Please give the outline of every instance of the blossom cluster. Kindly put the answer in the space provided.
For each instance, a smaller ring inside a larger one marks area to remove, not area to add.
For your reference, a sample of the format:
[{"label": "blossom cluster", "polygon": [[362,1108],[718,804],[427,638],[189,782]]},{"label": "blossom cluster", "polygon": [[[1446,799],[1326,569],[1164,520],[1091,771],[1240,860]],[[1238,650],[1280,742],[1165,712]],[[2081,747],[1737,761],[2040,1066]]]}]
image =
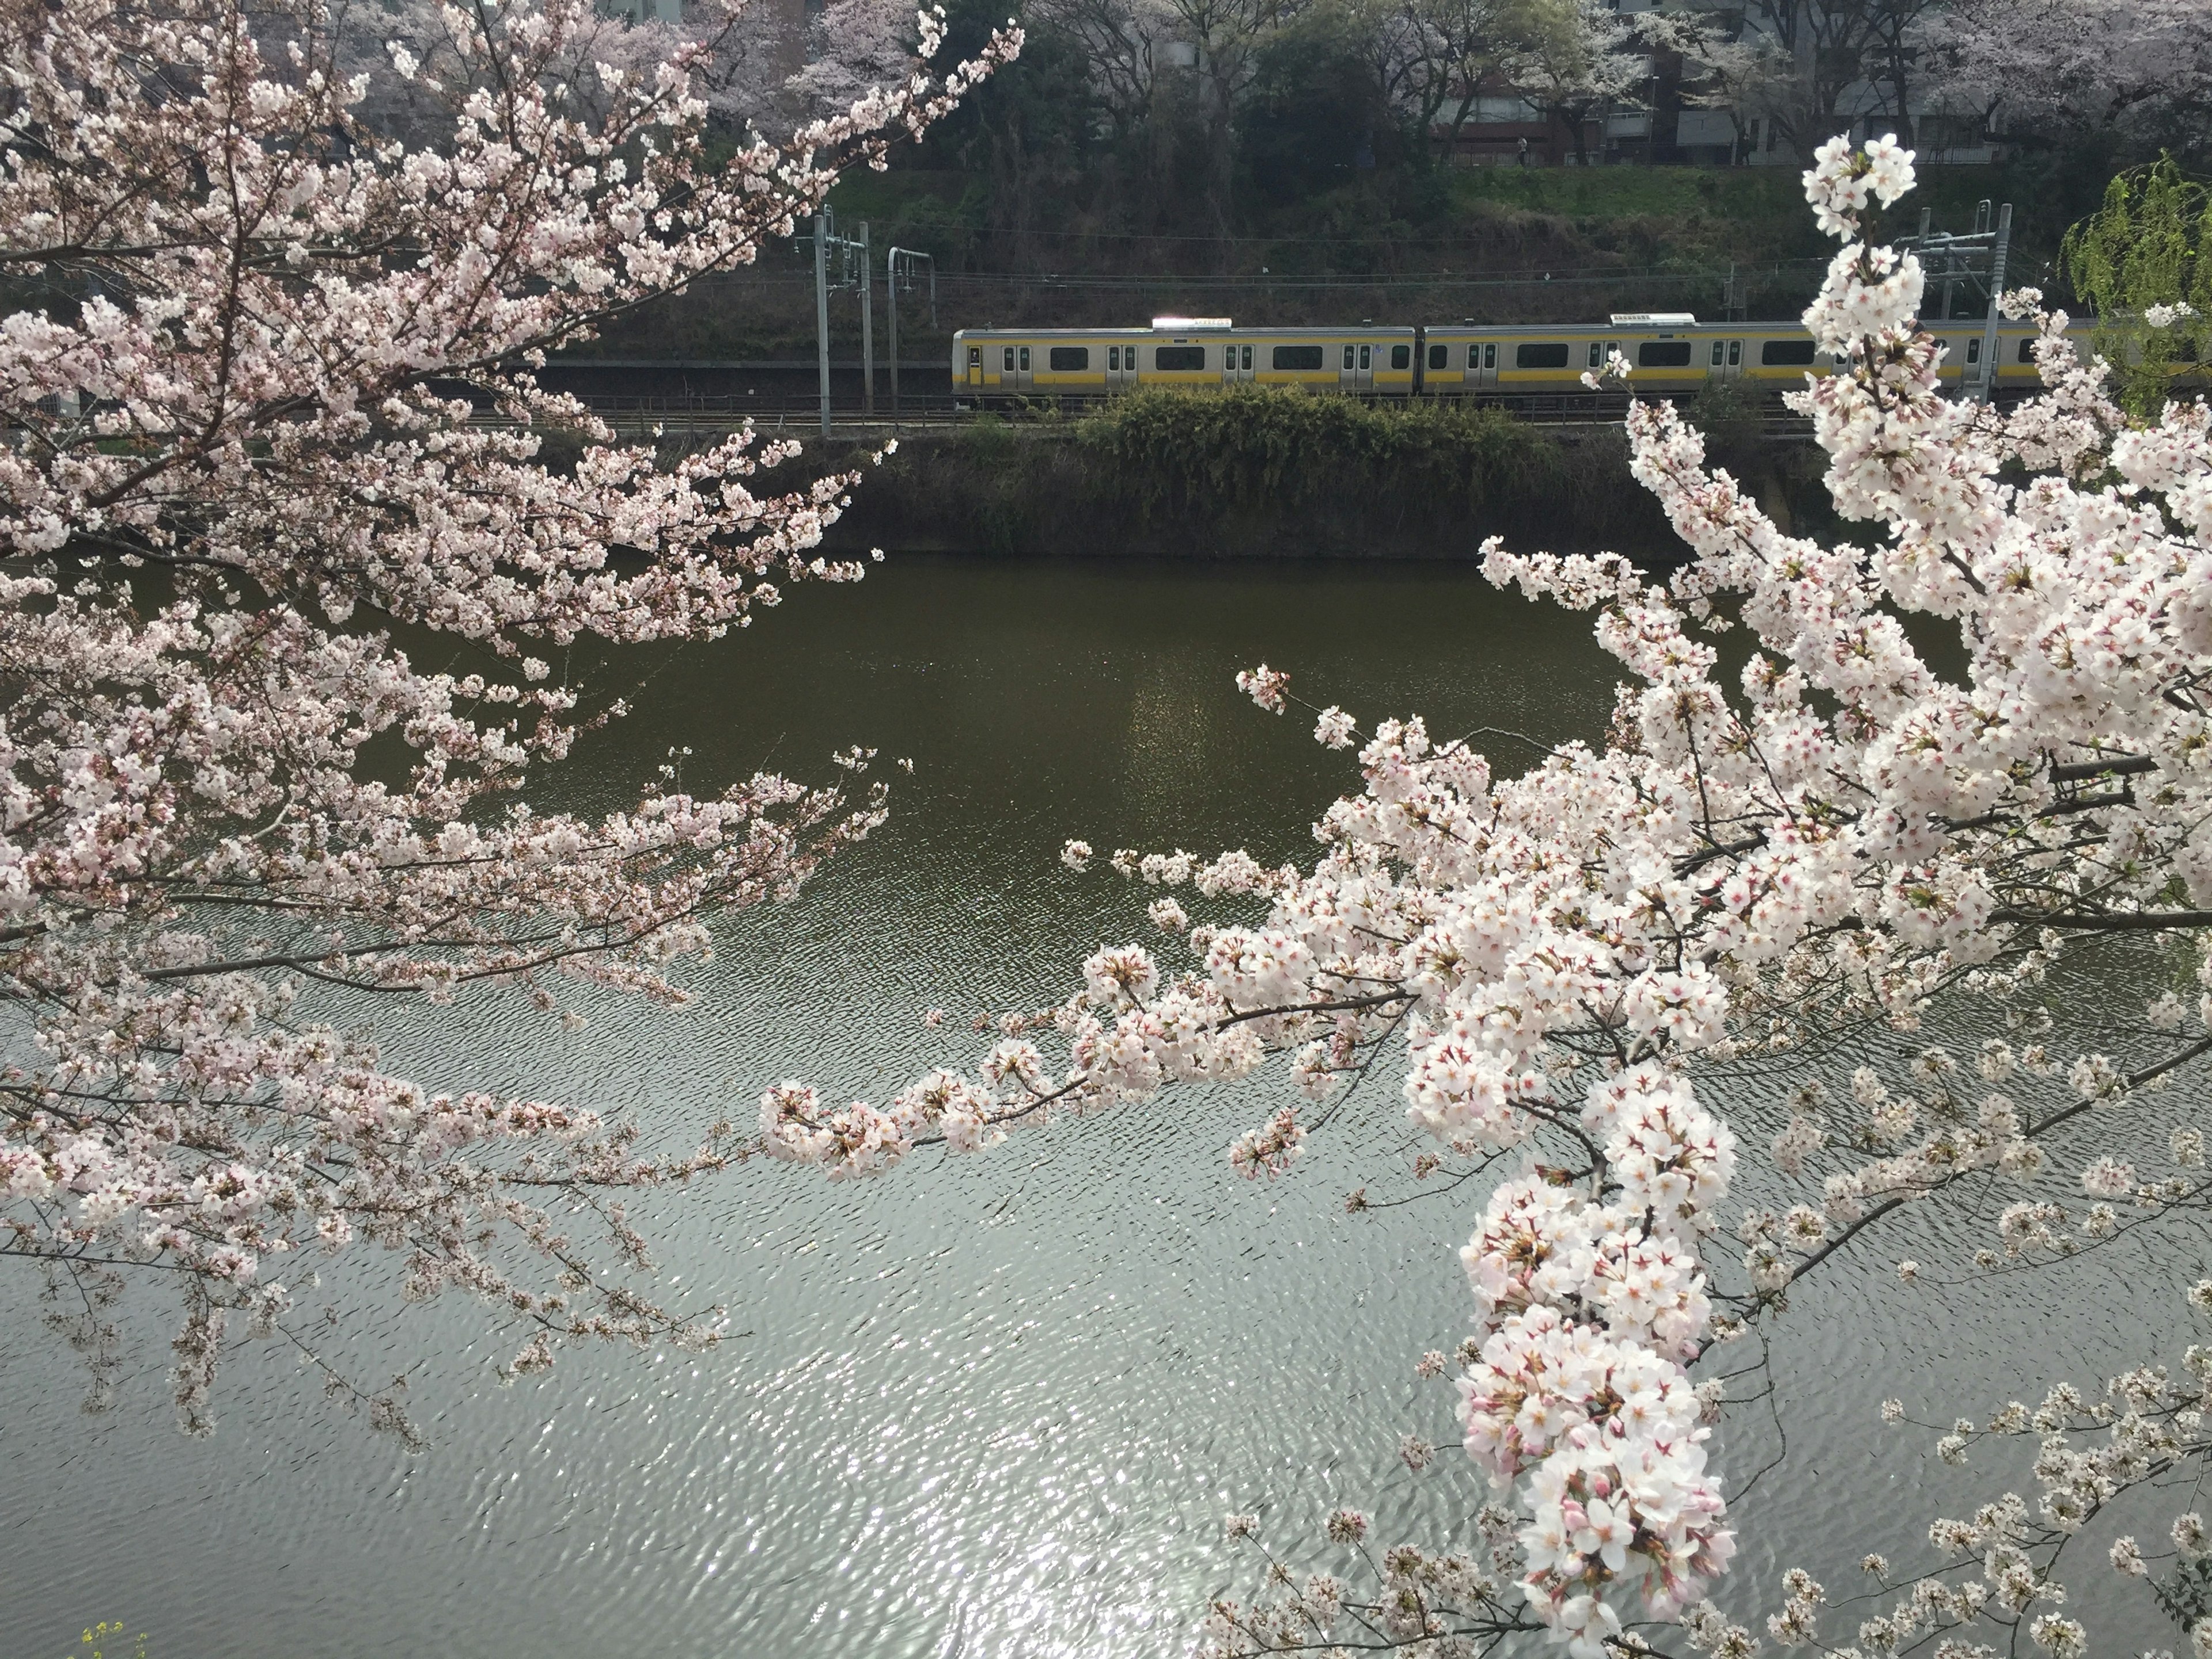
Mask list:
[{"label": "blossom cluster", "polygon": [[[228,1315],[278,1330],[308,1260],[372,1245],[398,1253],[410,1298],[459,1289],[503,1310],[524,1337],[513,1369],[537,1369],[566,1337],[714,1340],[719,1318],[671,1314],[627,1283],[647,1252],[607,1189],[686,1179],[745,1152],[729,1124],[673,1155],[586,1109],[396,1076],[371,1036],[339,1029],[331,987],[445,1004],[502,987],[571,1030],[601,991],[682,1000],[678,964],[706,955],[718,911],[787,896],[884,815],[859,753],[842,789],[762,775],[694,792],[668,767],[630,808],[592,817],[533,811],[519,792],[625,703],[568,673],[574,645],[714,638],[778,602],[781,582],[858,576],[817,551],[856,475],[764,487],[796,447],[742,431],[680,459],[623,442],[534,372],[612,316],[754,255],[820,203],[837,173],[922,130],[1019,46],[1009,34],[943,77],[919,65],[784,139],[709,154],[695,45],[650,66],[590,65],[600,24],[586,0],[502,0],[441,10],[437,71],[395,39],[389,69],[446,109],[441,142],[416,149],[381,125],[346,41],[360,22],[316,0],[0,0],[0,258],[45,308],[14,311],[0,338],[0,989],[16,1012],[0,1089],[0,1243],[65,1281],[79,1346],[107,1366],[114,1329],[98,1312],[134,1281],[182,1292],[176,1399],[187,1426],[204,1429]],[[398,643],[443,635],[435,670]],[[374,1421],[404,1425],[389,1397],[366,1401]],[[957,1103],[915,1107],[959,1127]]]},{"label": "blossom cluster", "polygon": [[1528,1176],[1498,1186],[1462,1258],[1482,1313],[1479,1353],[1459,1383],[1466,1451],[1500,1489],[1528,1473],[1522,1589],[1540,1618],[1567,1638],[1577,1659],[1597,1659],[1621,1625],[1609,1591],[1634,1585],[1649,1613],[1668,1617],[1698,1600],[1734,1554],[1717,1478],[1706,1469],[1705,1404],[1683,1366],[1700,1352],[1712,1320],[1696,1241],[1711,1228],[1734,1163],[1733,1136],[1699,1107],[1684,1083],[1648,1061],[1599,1085],[1580,1115],[1607,1175],[1599,1200],[1563,1177]]}]

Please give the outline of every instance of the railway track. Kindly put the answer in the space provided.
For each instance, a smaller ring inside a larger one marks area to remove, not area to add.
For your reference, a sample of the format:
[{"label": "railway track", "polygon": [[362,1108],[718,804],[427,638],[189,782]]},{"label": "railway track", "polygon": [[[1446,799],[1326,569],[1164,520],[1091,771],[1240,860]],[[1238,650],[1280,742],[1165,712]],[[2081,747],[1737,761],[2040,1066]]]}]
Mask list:
[{"label": "railway track", "polygon": [[[749,422],[758,430],[802,437],[820,432],[819,406],[754,398],[659,398],[628,395],[586,395],[583,399],[591,410],[625,436],[677,434],[706,435],[735,431]],[[833,409],[831,432],[854,437],[955,429],[973,423],[980,412],[947,398],[923,400],[908,398],[898,412]],[[1627,398],[1613,393],[1579,398],[1553,395],[1480,400],[1486,405],[1503,408],[1533,426],[1554,428],[1618,427],[1623,423]],[[1066,416],[1082,413],[1084,404],[1073,403],[989,412],[1018,426],[1066,428]],[[1809,438],[1810,422],[1778,408],[1762,422],[1765,436],[1778,442]],[[484,413],[474,423],[489,426],[507,425],[501,417]]]}]

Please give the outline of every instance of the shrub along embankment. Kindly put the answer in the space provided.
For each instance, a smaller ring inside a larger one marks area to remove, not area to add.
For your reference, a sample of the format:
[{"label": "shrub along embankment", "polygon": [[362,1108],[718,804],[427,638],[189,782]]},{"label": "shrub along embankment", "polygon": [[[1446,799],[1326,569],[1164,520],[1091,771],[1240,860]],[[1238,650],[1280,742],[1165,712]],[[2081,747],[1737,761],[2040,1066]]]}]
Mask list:
[{"label": "shrub along embankment", "polygon": [[[1505,534],[1519,547],[1584,551],[1607,549],[1658,562],[1680,550],[1655,501],[1630,476],[1625,440],[1617,428],[1539,428],[1495,410],[1427,403],[1398,406],[1250,387],[1216,392],[1137,392],[1072,420],[1050,412],[1012,421],[984,415],[957,431],[911,434],[880,468],[870,469],[831,545],[1036,556],[1473,557],[1486,535]],[[815,453],[793,465],[819,465]]]}]

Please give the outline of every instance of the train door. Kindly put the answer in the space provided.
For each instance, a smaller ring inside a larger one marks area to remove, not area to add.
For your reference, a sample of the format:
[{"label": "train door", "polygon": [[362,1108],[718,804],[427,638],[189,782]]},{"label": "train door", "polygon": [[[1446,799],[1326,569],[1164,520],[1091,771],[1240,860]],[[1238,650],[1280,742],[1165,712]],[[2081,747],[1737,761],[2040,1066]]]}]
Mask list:
[{"label": "train door", "polygon": [[1494,341],[1469,343],[1465,349],[1467,353],[1465,384],[1471,389],[1496,387],[1498,381],[1498,343]]},{"label": "train door", "polygon": [[965,377],[965,383],[969,389],[980,392],[983,386],[982,347],[971,345],[968,348]]},{"label": "train door", "polygon": [[1133,387],[1138,384],[1137,366],[1138,348],[1134,343],[1109,345],[1107,349],[1106,380],[1109,391],[1115,391]]},{"label": "train door", "polygon": [[1984,395],[1986,386],[1990,383],[1985,377],[1986,372],[1982,361],[1982,337],[1973,335],[1965,341],[1964,362],[1960,382],[1962,393],[1975,396]]},{"label": "train door", "polygon": [[1373,388],[1373,345],[1368,343],[1352,343],[1342,344],[1340,375],[1340,389],[1346,392],[1370,392]]},{"label": "train door", "polygon": [[1713,380],[1732,380],[1741,377],[1743,363],[1743,340],[1739,339],[1711,340],[1709,349],[1708,378]]},{"label": "train door", "polygon": [[1002,347],[1001,391],[1025,393],[1030,390],[1032,384],[1031,348],[1026,345]]},{"label": "train door", "polygon": [[1255,376],[1255,362],[1254,348],[1252,344],[1231,342],[1224,343],[1224,362],[1221,377],[1224,385],[1231,385],[1252,380]]}]

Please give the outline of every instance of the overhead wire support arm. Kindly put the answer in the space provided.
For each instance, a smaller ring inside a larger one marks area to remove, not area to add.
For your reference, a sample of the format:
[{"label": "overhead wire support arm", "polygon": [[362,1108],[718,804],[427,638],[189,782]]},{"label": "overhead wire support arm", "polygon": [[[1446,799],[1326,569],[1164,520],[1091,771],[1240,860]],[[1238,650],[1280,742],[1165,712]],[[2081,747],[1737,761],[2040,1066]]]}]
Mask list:
[{"label": "overhead wire support arm", "polygon": [[1960,395],[1984,404],[1990,400],[1998,380],[1997,349],[1998,301],[2003,289],[2012,221],[2012,204],[1997,206],[1986,198],[1978,204],[1973,231],[1963,234],[1932,232],[1929,210],[1923,208],[1918,234],[1904,245],[1921,259],[1929,295],[1941,294],[1939,320],[1951,320],[1955,292],[1961,284],[1981,293],[1986,301],[1981,337],[1961,374]]}]

